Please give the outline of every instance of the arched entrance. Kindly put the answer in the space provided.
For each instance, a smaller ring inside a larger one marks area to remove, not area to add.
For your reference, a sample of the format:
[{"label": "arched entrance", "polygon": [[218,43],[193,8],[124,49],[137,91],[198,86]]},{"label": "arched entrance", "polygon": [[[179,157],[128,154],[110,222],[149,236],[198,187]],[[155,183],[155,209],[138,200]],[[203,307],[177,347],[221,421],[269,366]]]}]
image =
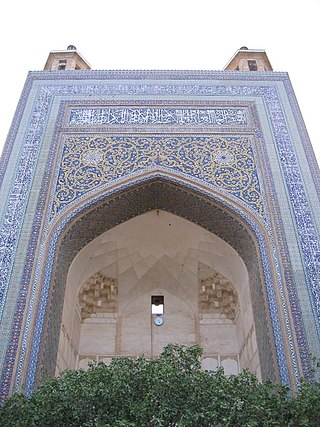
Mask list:
[{"label": "arched entrance", "polygon": [[[270,299],[270,274],[272,274],[272,262],[267,249],[268,239],[263,227],[254,217],[216,195],[204,192],[191,185],[187,186],[161,175],[131,182],[119,190],[85,201],[79,211],[69,214],[68,222],[47,240],[49,258],[53,257],[52,263],[45,266],[51,273],[45,274],[48,279],[51,274],[49,299],[44,293],[43,301],[48,302],[43,332],[34,336],[33,355],[38,351],[38,361],[34,358],[29,363],[29,369],[27,373],[27,384],[30,389],[40,374],[40,366],[45,366],[47,372],[54,374],[57,366],[57,355],[60,336],[62,315],[68,274],[72,269],[72,264],[80,252],[89,248],[91,242],[120,225],[129,224],[131,219],[142,217],[144,213],[156,214],[157,210],[172,214],[191,223],[191,228],[197,225],[222,241],[232,249],[244,266],[243,277],[247,274],[247,286],[251,302],[253,321],[242,333],[244,341],[250,331],[251,325],[254,325],[260,364],[261,379],[278,379],[281,373],[276,357],[277,346],[269,319],[268,297]],[[221,269],[209,264],[210,270],[202,277],[198,275],[198,282],[193,292],[198,292],[198,302],[201,306],[200,283],[205,295],[208,282],[211,289],[217,277],[227,281],[225,292],[230,292],[237,296],[240,309],[246,309],[247,296],[243,299],[237,284],[232,277]],[[111,290],[111,281],[118,279],[97,266],[93,270],[86,273],[79,282],[80,287],[67,304],[72,308],[77,301],[81,309],[79,293],[83,292],[82,286],[92,279],[95,274],[105,275],[104,281]],[[212,358],[208,363],[212,366],[215,362],[214,357],[220,355],[213,349],[206,353]],[[152,294],[164,292],[166,288],[162,285],[152,289]],[[150,311],[150,295],[146,292],[138,296],[146,299]],[[198,265],[201,270],[207,268],[208,264],[202,259]],[[237,338],[239,355],[244,342]],[[198,312],[193,309],[192,315],[200,321],[198,304]],[[273,322],[277,322],[277,313],[273,307]],[[203,311],[203,324],[210,323],[205,319],[208,314]],[[192,307],[189,302],[183,301],[187,306]],[[131,307],[127,305],[127,317]],[[246,320],[242,320],[238,325],[243,325]],[[211,304],[215,305],[216,301],[212,299]],[[254,348],[249,355],[254,355]],[[36,367],[37,373],[32,372]],[[267,282],[269,287],[267,295]]]},{"label": "arched entrance", "polygon": [[[143,354],[147,357],[156,357],[167,343],[174,342],[189,345],[197,343],[204,347],[203,365],[208,370],[223,365],[227,374],[238,373],[241,368],[249,369],[260,377],[260,365],[252,311],[248,272],[241,258],[227,243],[212,233],[176,215],[157,209],[137,216],[100,235],[79,252],[72,263],[68,274],[58,353],[56,375],[68,368],[85,368],[89,361],[108,361],[116,355],[136,356]],[[152,306],[152,300],[159,299],[160,311]],[[157,326],[159,318],[164,322]]]}]

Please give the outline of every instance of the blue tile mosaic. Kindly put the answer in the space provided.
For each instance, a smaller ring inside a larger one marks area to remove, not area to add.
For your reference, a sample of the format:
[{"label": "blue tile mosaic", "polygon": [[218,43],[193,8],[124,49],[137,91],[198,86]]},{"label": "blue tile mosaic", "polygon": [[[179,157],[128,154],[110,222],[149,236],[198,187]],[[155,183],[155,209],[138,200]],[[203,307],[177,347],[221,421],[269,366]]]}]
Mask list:
[{"label": "blue tile mosaic", "polygon": [[131,136],[94,136],[81,134],[66,137],[63,142],[63,150],[55,192],[51,218],[87,192],[107,183],[111,185],[114,180],[146,170],[158,169],[162,167],[205,182],[239,199],[264,218],[264,208],[252,147],[251,136],[196,136],[176,135],[148,136],[143,135]]},{"label": "blue tile mosaic", "polygon": [[88,126],[115,125],[151,125],[155,126],[168,125],[185,125],[228,126],[245,126],[249,123],[246,113],[246,109],[238,107],[238,108],[170,108],[147,106],[149,107],[110,107],[82,108],[73,108],[69,110],[68,126]]},{"label": "blue tile mosaic", "polygon": [[[1,181],[18,133],[18,123],[35,82],[42,82],[34,96],[28,131],[25,134],[16,163],[15,175],[5,201],[4,213],[0,223],[0,319],[10,292],[10,279],[16,256],[28,202],[42,147],[51,143],[45,177],[39,197],[39,204],[29,245],[29,255],[24,267],[23,281],[13,317],[12,335],[4,337],[8,345],[2,368],[0,396],[3,400],[8,394],[13,380],[18,388],[24,381],[27,367],[26,387],[31,390],[36,379],[39,359],[43,346],[43,335],[48,315],[48,299],[56,241],[68,222],[97,202],[98,194],[102,187],[109,196],[108,185],[117,183],[117,191],[125,191],[125,178],[138,186],[140,172],[154,167],[165,173],[173,171],[175,178],[182,187],[195,185],[207,199],[228,207],[250,229],[258,243],[280,381],[290,382],[289,369],[297,382],[301,372],[298,364],[302,364],[302,373],[306,374],[309,365],[306,332],[303,328],[300,303],[297,297],[293,276],[276,200],[266,207],[265,194],[272,192],[275,185],[265,162],[258,158],[257,151],[266,153],[263,148],[256,147],[253,136],[263,142],[264,133],[257,121],[251,124],[249,115],[255,116],[253,99],[262,99],[269,122],[294,221],[305,274],[305,285],[309,295],[316,327],[320,330],[320,244],[316,226],[281,100],[277,84],[282,83],[290,95],[291,107],[296,117],[300,117],[285,73],[179,72],[81,72],[63,74],[42,72],[30,74],[5,148],[0,167]],[[167,116],[165,126],[188,126],[188,133],[215,132],[218,125],[224,137],[198,135],[195,141],[189,136],[181,135],[169,143],[164,136],[151,135],[145,138],[145,145],[139,145],[135,132],[143,130],[143,126],[159,126]],[[52,111],[52,101],[58,97],[69,106],[68,122],[56,121],[54,134],[49,142],[43,139]],[[96,133],[105,127],[119,125],[131,126],[131,136],[112,135],[108,138],[82,134],[92,125]],[[191,104],[212,103],[216,96],[232,103],[248,98],[247,107],[201,107],[202,114],[194,114],[200,108]],[[101,101],[106,104],[110,96],[124,96],[138,104],[134,108],[98,107]],[[154,104],[167,103],[174,97],[186,106],[147,109],[145,100],[137,101],[136,97],[145,95],[154,99]],[[55,159],[61,140],[59,132],[69,127],[82,133],[65,138],[61,165],[55,166]],[[53,199],[53,208],[46,213],[48,189],[54,169],[58,175],[57,186],[50,194]],[[250,183],[247,194],[240,188],[232,193],[231,186],[239,183],[236,177]],[[96,97],[96,107],[73,107],[74,102],[91,104],[81,98]],[[247,151],[243,158],[234,148],[239,141],[245,141]],[[146,166],[136,169],[138,154],[146,154]],[[108,175],[107,168],[118,166],[120,160],[127,168]],[[100,146],[107,142],[114,146],[109,158]],[[75,167],[73,176],[65,178],[69,160]],[[40,266],[45,256],[47,272],[42,280]],[[206,137],[214,147],[214,155],[206,149]],[[88,144],[82,154],[75,149],[76,144]],[[49,249],[44,247],[49,235],[52,243]],[[45,214],[48,225],[40,232]],[[310,155],[310,168],[315,172],[314,160]],[[319,184],[319,174],[315,174],[310,178]],[[38,256],[36,270],[33,256],[37,250]],[[71,208],[70,201],[79,200],[78,204]],[[63,197],[58,195],[62,189],[68,190]],[[56,225],[56,215],[60,215],[61,223]],[[31,351],[27,358],[27,350],[32,340]],[[131,151],[123,148],[126,144],[131,144]],[[120,143],[123,150],[115,152]],[[187,180],[188,175],[193,180],[192,185]],[[199,219],[200,224],[205,222],[204,216]],[[306,132],[300,123],[301,134]],[[289,294],[290,308],[285,294]],[[48,227],[50,217],[53,228]],[[226,137],[231,128],[233,134]],[[41,288],[41,298],[37,296]],[[76,174],[77,168],[83,171]]]}]

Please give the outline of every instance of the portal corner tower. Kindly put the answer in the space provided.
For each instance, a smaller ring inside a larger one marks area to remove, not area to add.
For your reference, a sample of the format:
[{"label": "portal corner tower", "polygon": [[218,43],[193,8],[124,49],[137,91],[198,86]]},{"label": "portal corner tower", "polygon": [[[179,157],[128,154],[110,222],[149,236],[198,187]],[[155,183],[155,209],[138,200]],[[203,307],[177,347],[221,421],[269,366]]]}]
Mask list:
[{"label": "portal corner tower", "polygon": [[43,365],[49,374],[58,375],[65,369],[85,368],[91,360],[108,362],[116,355],[157,357],[166,343],[199,344],[204,348],[203,368],[213,370],[222,365],[228,375],[248,369],[264,380],[268,378],[296,387],[300,377],[310,375],[311,355],[320,357],[320,235],[319,170],[287,72],[274,72],[265,50],[239,49],[222,71],[95,71],[71,44],[66,50],[50,52],[43,71],[29,73],[1,159],[0,255],[0,393],[2,401],[16,389],[30,393],[38,383]]}]

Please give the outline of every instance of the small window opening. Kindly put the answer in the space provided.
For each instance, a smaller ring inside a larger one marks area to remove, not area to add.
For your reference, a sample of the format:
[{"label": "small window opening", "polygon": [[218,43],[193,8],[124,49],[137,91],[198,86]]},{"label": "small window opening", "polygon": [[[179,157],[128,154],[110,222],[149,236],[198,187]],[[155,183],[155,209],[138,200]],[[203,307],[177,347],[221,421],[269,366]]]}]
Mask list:
[{"label": "small window opening", "polygon": [[248,60],[248,66],[250,71],[257,71],[258,67],[257,66],[257,62],[254,60]]},{"label": "small window opening", "polygon": [[164,296],[151,296],[151,313],[154,315],[162,315],[164,312]]},{"label": "small window opening", "polygon": [[66,68],[67,63],[66,60],[59,60],[59,63],[58,70],[65,70]]}]

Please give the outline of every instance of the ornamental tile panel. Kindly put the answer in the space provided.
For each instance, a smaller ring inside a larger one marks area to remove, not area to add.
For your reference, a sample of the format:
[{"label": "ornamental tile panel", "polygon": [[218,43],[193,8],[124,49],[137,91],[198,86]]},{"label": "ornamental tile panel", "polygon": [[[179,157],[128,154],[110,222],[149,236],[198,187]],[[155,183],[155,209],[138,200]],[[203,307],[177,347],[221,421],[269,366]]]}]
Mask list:
[{"label": "ornamental tile panel", "polygon": [[68,117],[67,126],[89,126],[91,127],[109,125],[154,125],[152,126],[170,125],[174,126],[185,125],[228,126],[248,126],[248,120],[246,108],[192,108],[180,107],[172,108],[145,106],[147,107],[122,107],[110,107],[80,108],[71,108],[68,113]]},{"label": "ornamental tile panel", "polygon": [[[2,350],[0,399],[8,395],[16,365],[15,383],[18,388],[24,380],[23,373],[28,362],[27,386],[31,389],[36,379],[37,365],[48,313],[48,299],[57,241],[68,221],[72,221],[81,211],[76,206],[54,232],[48,252],[44,249],[49,229],[47,220],[87,194],[89,186],[94,191],[118,182],[118,192],[127,190],[119,178],[129,175],[138,184],[137,172],[148,169],[156,175],[166,170],[176,171],[177,186],[185,186],[184,177],[192,177],[195,183],[199,180],[218,191],[215,196],[221,206],[228,206],[251,230],[256,239],[265,285],[265,294],[272,327],[274,347],[281,381],[289,383],[287,359],[291,364],[297,382],[299,373],[296,351],[298,347],[302,371],[307,375],[309,363],[307,337],[309,332],[303,329],[304,309],[297,297],[296,286],[304,286],[309,295],[312,313],[308,313],[319,331],[320,307],[320,241],[309,198],[294,147],[296,142],[291,134],[278,87],[284,87],[300,133],[306,141],[306,151],[310,149],[297,105],[286,73],[180,72],[106,72],[82,71],[63,73],[30,73],[16,115],[17,121],[22,117],[30,95],[33,103],[29,112],[28,127],[22,135],[16,121],[9,135],[0,166],[0,180],[13,152],[17,157],[13,179],[3,200],[4,208],[0,224],[0,319],[3,315],[5,305],[13,308],[12,330],[5,333],[2,341],[7,347]],[[262,104],[268,118],[268,130],[272,135],[276,158],[269,161],[279,164],[293,223],[292,236],[296,237],[303,269],[301,283],[295,283],[285,234],[276,199],[266,207],[262,205],[265,189],[273,196],[278,183],[273,181],[267,161],[260,167],[269,188],[264,189],[260,178],[254,141],[250,133],[263,145],[264,131],[259,122],[253,123],[246,107],[198,107],[204,99],[222,99],[226,103],[247,102]],[[28,246],[28,256],[25,262],[18,301],[9,301],[12,273],[22,231],[30,194],[39,189],[39,201]],[[176,135],[170,143],[166,135],[145,135],[144,143],[141,135],[118,135],[119,130],[128,132],[149,130],[154,124],[167,133],[168,128],[197,133],[194,140],[186,135]],[[196,204],[183,209],[196,211],[193,217],[210,230],[212,218],[207,217],[206,206],[199,208]],[[67,117],[51,117],[53,100],[58,98],[70,105]],[[58,171],[54,172],[55,161],[61,139],[58,135],[63,126],[72,134],[65,136],[61,161],[58,165]],[[42,187],[34,180],[39,160],[48,162]],[[251,283],[257,283],[260,279],[256,260],[247,260]],[[226,240],[234,238],[234,247],[240,247],[244,260],[248,256],[245,249],[246,241],[240,236],[229,236],[226,232]],[[175,99],[177,103],[184,99],[189,102],[188,107],[174,106],[149,107],[151,97],[154,105]],[[54,204],[49,203],[49,213],[46,217],[47,195],[52,174],[56,177],[53,194]],[[133,99],[126,107],[104,106],[113,97],[120,99]],[[81,106],[89,97],[101,99],[101,107]],[[260,231],[258,218],[265,218],[264,226],[269,239],[269,248]],[[56,126],[52,139],[43,137],[51,120]],[[138,214],[148,203],[138,200],[131,210]],[[316,172],[309,178],[319,184],[319,172],[310,159],[310,169]],[[89,129],[109,131],[109,136],[87,135]],[[230,207],[224,198],[225,194],[238,201],[238,208]],[[81,209],[90,209],[97,201],[92,194],[92,199],[85,202]],[[42,281],[39,265],[45,258],[46,274]],[[258,287],[254,298],[258,307],[263,298]],[[240,204],[250,206],[256,217],[239,208]],[[48,159],[40,159],[41,150],[47,144]],[[63,301],[63,292],[57,288],[56,301]],[[52,349],[47,347],[48,360],[54,364]],[[237,179],[247,186],[247,192],[237,187]],[[27,348],[32,337],[33,344],[27,361]],[[214,196],[203,190],[202,196],[210,200]],[[15,138],[20,139],[19,150],[14,148]],[[214,135],[199,135],[204,129]],[[217,130],[229,134],[221,136],[216,135]],[[272,230],[270,216],[277,226]],[[257,326],[267,333],[259,320]],[[207,147],[215,147],[209,156]],[[122,212],[115,209],[115,213],[121,218]],[[134,160],[130,172],[130,155]],[[290,309],[285,294],[289,293]],[[82,151],[75,147],[76,143],[83,147]],[[43,221],[46,225],[41,235],[41,228]],[[287,350],[284,349],[283,336],[286,340]],[[143,153],[148,154],[143,165]],[[107,143],[115,149],[108,151]],[[52,316],[54,322],[58,323],[58,317]],[[283,320],[278,319],[280,310]],[[72,260],[72,252],[67,256]]]},{"label": "ornamental tile panel", "polygon": [[81,196],[105,184],[110,184],[115,180],[147,170],[155,170],[161,168],[174,171],[183,175],[198,179],[240,200],[257,212],[260,216],[264,218],[264,210],[260,187],[252,146],[252,138],[247,136],[184,136],[180,135],[152,136],[110,136],[72,135],[64,138],[62,158],[59,169],[59,173],[53,199],[52,217]]}]

